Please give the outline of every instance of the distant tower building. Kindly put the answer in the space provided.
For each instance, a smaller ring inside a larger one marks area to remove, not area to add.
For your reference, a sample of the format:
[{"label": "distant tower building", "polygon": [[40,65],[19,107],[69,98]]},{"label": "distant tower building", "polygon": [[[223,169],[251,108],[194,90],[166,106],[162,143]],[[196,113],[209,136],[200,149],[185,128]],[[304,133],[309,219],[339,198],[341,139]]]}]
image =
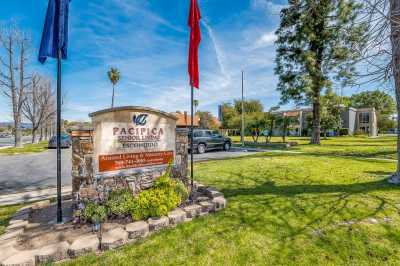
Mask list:
[{"label": "distant tower building", "polygon": [[222,124],[223,120],[223,109],[222,105],[219,105],[218,108],[218,119]]}]

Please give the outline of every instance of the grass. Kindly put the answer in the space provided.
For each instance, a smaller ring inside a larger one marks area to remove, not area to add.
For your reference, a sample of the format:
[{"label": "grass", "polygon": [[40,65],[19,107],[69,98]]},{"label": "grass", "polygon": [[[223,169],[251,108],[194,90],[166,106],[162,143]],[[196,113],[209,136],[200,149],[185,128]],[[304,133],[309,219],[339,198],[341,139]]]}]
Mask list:
[{"label": "grass", "polygon": [[20,154],[33,153],[42,152],[46,150],[47,150],[48,142],[46,141],[41,142],[36,144],[26,144],[21,148],[16,148],[14,147],[10,148],[0,149],[0,155],[13,155]]},{"label": "grass", "polygon": [[[309,138],[303,137],[289,137],[287,141],[290,142],[297,142],[299,146],[295,146],[288,148],[284,147],[281,142],[283,140],[277,136],[272,139],[272,145],[266,147],[264,138],[260,138],[259,143],[255,145],[252,141],[251,137],[246,137],[246,146],[253,147],[257,147],[269,149],[285,149],[295,151],[303,152],[310,154],[332,156],[349,156],[373,158],[393,159],[397,159],[396,150],[396,137],[388,136],[382,136],[374,138],[370,138],[365,136],[361,136],[357,137],[340,137],[324,139],[321,140],[321,145],[309,145]],[[239,144],[240,140],[240,137],[234,137],[233,140],[235,144]]]},{"label": "grass", "polygon": [[[348,138],[348,151],[345,156],[335,156],[339,151],[332,145],[322,145],[317,152],[312,148],[302,147],[303,154],[267,153],[232,159],[207,162],[196,164],[196,179],[205,184],[212,185],[224,193],[228,201],[228,207],[221,212],[180,225],[176,228],[165,230],[135,244],[128,245],[119,250],[106,252],[99,256],[92,254],[62,264],[71,265],[400,265],[400,220],[399,216],[400,196],[400,188],[389,185],[385,180],[395,169],[395,162],[369,159],[362,156],[351,156],[351,143],[356,143],[353,150],[359,150],[361,154],[372,154],[368,151],[376,142],[376,149],[387,146],[392,140],[380,139],[372,140],[365,138],[353,142]],[[363,142],[369,148],[363,151]]]},{"label": "grass", "polygon": [[14,213],[24,205],[13,205],[11,206],[0,207],[0,235],[4,233],[6,228],[8,225],[9,221]]}]

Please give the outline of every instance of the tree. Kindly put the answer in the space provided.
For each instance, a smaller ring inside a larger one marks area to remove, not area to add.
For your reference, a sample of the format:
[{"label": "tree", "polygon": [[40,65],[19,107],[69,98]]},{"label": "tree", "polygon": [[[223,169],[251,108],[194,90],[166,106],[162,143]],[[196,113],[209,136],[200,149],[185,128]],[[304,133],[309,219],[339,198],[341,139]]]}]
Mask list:
[{"label": "tree", "polygon": [[0,34],[0,48],[2,48],[4,57],[0,57],[0,64],[2,67],[0,70],[0,85],[5,96],[10,99],[12,109],[14,124],[15,136],[15,147],[22,147],[22,131],[21,127],[22,117],[22,110],[25,99],[25,90],[29,85],[29,78],[25,72],[25,68],[27,61],[27,51],[30,45],[30,41],[26,34],[14,26],[7,28],[3,28]]},{"label": "tree", "polygon": [[262,132],[263,132],[267,125],[267,114],[263,112],[253,112],[246,114],[245,118],[247,122],[246,123],[246,131],[250,133],[254,142],[254,143],[258,143],[258,140]]},{"label": "tree", "polygon": [[361,108],[368,108],[372,107],[375,108],[377,114],[378,126],[379,130],[386,130],[391,129],[393,125],[391,117],[396,110],[396,103],[392,96],[384,92],[379,90],[373,91],[367,91],[352,95],[350,99],[351,105],[352,107]]},{"label": "tree", "polygon": [[270,142],[272,138],[274,129],[276,124],[276,121],[278,117],[278,113],[275,111],[279,110],[280,107],[278,106],[274,106],[276,107],[271,107],[268,112],[266,118],[266,127],[268,127],[268,134],[264,134],[266,143]]},{"label": "tree", "polygon": [[195,109],[194,113],[197,113],[197,108],[199,104],[199,101],[195,99],[196,100],[193,100],[194,107]]},{"label": "tree", "polygon": [[203,111],[205,112],[198,111],[196,114],[199,116],[200,120],[200,128],[207,129],[218,129],[218,125],[216,124],[214,116],[209,112],[207,111]]},{"label": "tree", "polygon": [[330,88],[335,81],[343,85],[349,84],[355,72],[354,62],[361,57],[356,48],[363,45],[363,31],[365,24],[356,22],[361,7],[357,0],[289,0],[288,8],[282,9],[280,26],[276,33],[278,37],[276,42],[277,46],[276,66],[275,71],[279,78],[278,89],[281,93],[281,100],[283,104],[292,100],[299,104],[312,104],[313,112],[313,121],[311,143],[320,144],[321,96],[323,88]]},{"label": "tree", "polygon": [[326,139],[327,135],[327,131],[333,129],[337,129],[338,133],[342,125],[341,112],[341,104],[340,106],[341,101],[340,97],[336,95],[333,91],[329,89],[325,94],[325,95],[321,97],[321,129],[323,134]]},{"label": "tree", "polygon": [[[55,116],[56,110],[55,105],[54,92],[52,91],[50,82],[46,80],[39,75],[33,75],[30,86],[26,92],[26,99],[23,103],[22,111],[25,117],[31,122],[32,126],[32,143],[36,143],[38,140],[36,137],[37,130],[40,129],[43,131],[43,128],[47,131],[47,124],[50,119]],[[43,137],[43,132],[41,133],[42,137]]]},{"label": "tree", "polygon": [[400,184],[400,108],[400,2],[397,0],[365,0],[370,15],[366,20],[369,26],[367,30],[368,34],[368,44],[364,50],[364,61],[366,61],[368,67],[365,72],[364,76],[370,80],[385,82],[394,85],[397,107],[397,167],[396,171],[389,179],[389,183]]},{"label": "tree", "polygon": [[289,116],[285,113],[284,113],[281,115],[277,116],[276,124],[280,127],[280,129],[282,136],[282,140],[285,144],[286,142],[286,138],[288,134],[289,131],[292,127],[296,121],[296,118],[291,116]]},{"label": "tree", "polygon": [[111,109],[112,108],[114,108],[115,89],[115,87],[116,83],[117,84],[120,79],[120,73],[118,69],[116,68],[110,68],[110,70],[108,72],[108,77],[113,86],[112,99]]},{"label": "tree", "polygon": [[[264,107],[263,107],[262,103],[258,100],[245,100],[243,104],[245,113],[250,113],[263,112]],[[234,103],[234,108],[237,113],[240,114],[242,113],[242,101],[240,100],[235,100]]]}]

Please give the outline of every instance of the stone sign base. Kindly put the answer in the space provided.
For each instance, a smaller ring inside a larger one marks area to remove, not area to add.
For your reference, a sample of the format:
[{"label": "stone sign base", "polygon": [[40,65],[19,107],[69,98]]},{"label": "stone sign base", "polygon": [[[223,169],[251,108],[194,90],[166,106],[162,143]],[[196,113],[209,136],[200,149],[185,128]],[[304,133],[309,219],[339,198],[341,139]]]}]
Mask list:
[{"label": "stone sign base", "polygon": [[[80,200],[87,199],[100,200],[106,198],[109,191],[119,188],[130,188],[133,193],[137,194],[141,191],[149,188],[153,186],[155,180],[159,178],[167,170],[166,166],[155,167],[139,170],[134,173],[122,175],[118,174],[110,175],[107,177],[96,178],[94,174],[93,141],[94,131],[90,129],[86,130],[74,130],[71,132],[72,140],[72,185],[74,203],[78,203]],[[173,178],[178,179],[184,183],[189,188],[189,181],[187,176],[188,160],[188,131],[185,129],[176,129],[175,150],[175,161],[173,165],[172,172]]]},{"label": "stone sign base", "polygon": [[[5,234],[0,235],[0,265],[39,265],[78,257],[90,252],[98,253],[107,250],[116,248],[126,244],[134,242],[156,232],[191,220],[223,209],[226,205],[226,201],[222,194],[216,190],[196,183],[193,202],[187,203],[172,211],[165,217],[151,218],[145,221],[137,221],[126,223],[103,223],[103,233],[101,239],[96,233],[92,232],[91,226],[87,225],[79,227],[71,222],[59,225],[50,219],[55,217],[55,205],[47,201],[37,203],[19,210],[11,220]],[[72,219],[72,201],[64,202],[64,212]]]}]

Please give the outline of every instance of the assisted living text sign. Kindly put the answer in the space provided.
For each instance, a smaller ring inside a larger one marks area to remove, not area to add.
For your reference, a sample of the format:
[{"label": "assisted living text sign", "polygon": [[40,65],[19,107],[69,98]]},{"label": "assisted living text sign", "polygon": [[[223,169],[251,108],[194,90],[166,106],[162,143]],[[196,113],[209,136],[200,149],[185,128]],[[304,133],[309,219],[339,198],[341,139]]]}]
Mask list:
[{"label": "assisted living text sign", "polygon": [[140,169],[166,165],[174,160],[175,148],[176,121],[173,116],[163,113],[146,109],[128,109],[116,109],[105,112],[99,112],[92,115],[93,122],[95,129],[94,145],[95,165],[98,174],[103,174],[119,172],[130,174],[136,170]]}]

